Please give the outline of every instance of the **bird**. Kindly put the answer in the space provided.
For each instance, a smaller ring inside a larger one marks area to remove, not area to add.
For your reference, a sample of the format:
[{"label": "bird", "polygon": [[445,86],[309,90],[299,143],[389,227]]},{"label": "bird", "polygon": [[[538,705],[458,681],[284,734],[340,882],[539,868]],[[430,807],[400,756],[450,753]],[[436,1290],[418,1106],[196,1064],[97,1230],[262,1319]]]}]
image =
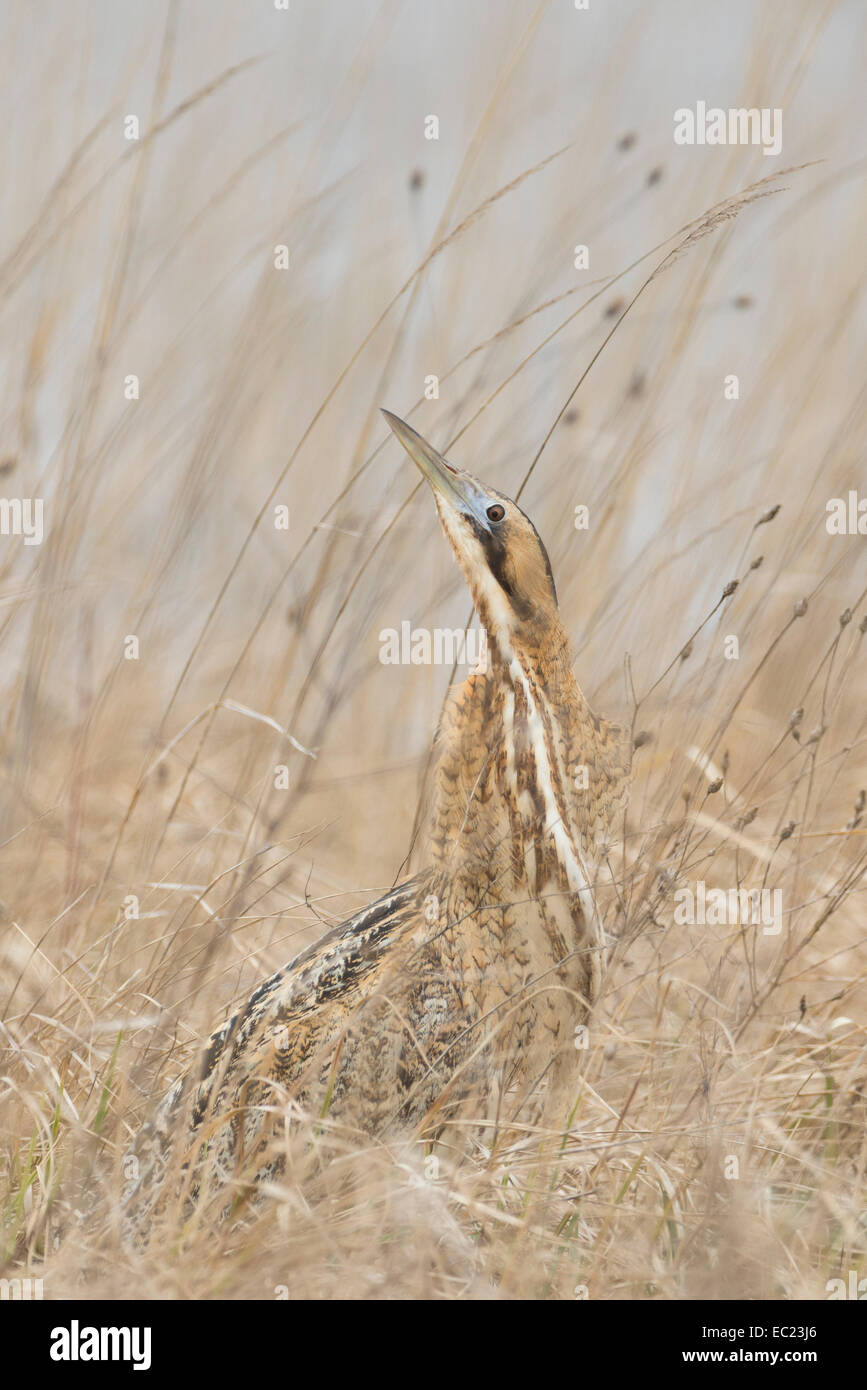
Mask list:
[{"label": "bird", "polygon": [[577,683],[548,553],[535,527],[515,501],[449,461],[400,417],[383,410],[388,425],[431,489],[440,524],[465,579],[487,641],[487,660],[447,693],[436,736],[425,863],[415,874],[336,927],[263,982],[211,1037],[196,1063],[174,1083],[140,1133],[124,1201],[132,1227],[142,1233],[166,1200],[166,1172],[181,1173],[186,1210],[206,1194],[252,1192],[282,1170],[281,1143],[287,1114],[306,1115],[374,1136],[408,1131],[430,1141],[469,1112],[488,1124],[511,1095],[515,1114],[544,1079],[553,1095],[576,1061],[575,1039],[599,994],[606,950],[597,889],[613,833],[627,804],[633,744],[627,728],[595,715]]}]

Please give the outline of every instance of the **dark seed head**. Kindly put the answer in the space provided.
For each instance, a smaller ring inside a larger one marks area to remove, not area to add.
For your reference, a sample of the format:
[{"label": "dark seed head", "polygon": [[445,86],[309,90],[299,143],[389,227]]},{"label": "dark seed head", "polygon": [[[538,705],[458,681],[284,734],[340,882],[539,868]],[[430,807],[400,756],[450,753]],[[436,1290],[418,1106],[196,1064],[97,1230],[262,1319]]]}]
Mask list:
[{"label": "dark seed head", "polygon": [[639,398],[643,393],[645,388],[646,380],[645,374],[640,371],[635,371],[631,379],[628,389],[628,395],[632,398]]}]

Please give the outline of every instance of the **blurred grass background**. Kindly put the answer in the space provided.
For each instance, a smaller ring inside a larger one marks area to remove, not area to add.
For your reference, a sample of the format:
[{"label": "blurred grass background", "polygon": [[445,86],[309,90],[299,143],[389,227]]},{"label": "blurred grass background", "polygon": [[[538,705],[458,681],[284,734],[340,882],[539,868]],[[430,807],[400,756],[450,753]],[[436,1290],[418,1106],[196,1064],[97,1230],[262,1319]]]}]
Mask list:
[{"label": "blurred grass background", "polygon": [[[0,799],[3,1273],[45,1273],[46,1293],[175,1296],[361,1296],[824,1297],[826,1279],[865,1265],[864,783],[864,537],[827,534],[825,502],[863,484],[865,152],[861,100],[867,16],[853,3],[571,4],[270,3],[69,4],[41,13],[6,0],[3,49],[14,57],[0,95],[5,174],[0,276],[0,489],[46,502],[43,545],[0,536],[2,792]],[[366,1146],[343,1158],[352,1180],[309,1175],[280,1194],[278,1224],[252,1215],[239,1232],[196,1229],[132,1258],[110,1220],[98,1240],[72,1220],[93,1187],[115,1193],[129,1138],[193,1049],[263,975],[394,880],[404,862],[449,669],[380,664],[381,628],[463,625],[469,602],[429,501],[377,412],[393,408],[483,479],[514,496],[556,421],[520,500],[547,543],[583,689],[597,709],[646,731],[610,915],[613,961],[563,1137],[528,1133],[515,1150],[426,1177],[422,1155]],[[673,889],[697,880],[783,890],[782,936],[672,924]],[[783,150],[673,145],[673,111],[698,102],[783,109]],[[641,288],[706,211],[784,169],[793,169],[685,249]],[[575,245],[589,246],[590,269],[573,268]],[[287,764],[289,791],[274,789],[274,765]],[[274,528],[276,504],[290,507],[289,531]],[[575,531],[576,505],[590,507],[590,529]],[[739,376],[739,400],[724,399],[726,375]],[[423,138],[427,115],[439,116],[439,140]]]}]

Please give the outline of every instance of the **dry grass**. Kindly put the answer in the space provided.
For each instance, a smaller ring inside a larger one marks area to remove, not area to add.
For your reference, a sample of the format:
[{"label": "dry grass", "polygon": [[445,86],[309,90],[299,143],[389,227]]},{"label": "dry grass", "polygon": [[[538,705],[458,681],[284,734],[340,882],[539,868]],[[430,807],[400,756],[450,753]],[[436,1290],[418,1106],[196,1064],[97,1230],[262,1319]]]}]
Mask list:
[{"label": "dry grass", "polygon": [[[857,486],[867,403],[854,367],[864,355],[863,150],[856,148],[866,25],[855,7],[787,4],[740,6],[723,36],[708,4],[704,37],[684,28],[686,10],[583,15],[563,7],[496,7],[497,21],[413,4],[242,16],[241,7],[168,6],[66,6],[48,39],[25,8],[4,18],[17,54],[4,128],[18,151],[0,257],[3,495],[45,498],[44,544],[0,536],[3,796],[0,805],[3,1275],[43,1275],[46,1296],[289,1297],[824,1297],[826,1280],[867,1261],[867,949],[864,929],[865,539],[827,534],[824,504]],[[314,1164],[303,1126],[291,1132],[288,1177],[266,1206],[216,1230],[207,1210],[134,1256],[119,1243],[116,1200],[128,1145],[152,1103],[235,999],[400,872],[448,670],[379,664],[380,628],[463,623],[468,601],[428,501],[375,411],[395,408],[484,478],[521,498],[548,544],[583,687],[596,707],[644,732],[628,823],[610,855],[612,963],[563,1126],[465,1156],[318,1137],[329,1161]],[[710,101],[784,108],[784,156],[767,161],[756,148],[676,149],[670,113],[704,93]],[[697,882],[781,890],[782,932],[675,922],[675,893]],[[571,269],[575,242],[590,244],[591,272]],[[127,145],[120,122],[138,111],[143,139]],[[440,114],[441,141],[423,140],[423,116]],[[274,529],[274,504],[290,505],[290,532]],[[290,271],[272,268],[276,243],[290,246]],[[276,763],[290,766],[290,791],[273,788]],[[572,527],[576,504],[590,506],[590,531]],[[723,399],[726,374],[739,374],[740,400]],[[421,73],[405,70],[412,47],[428,53]],[[428,374],[440,376],[440,400],[422,399]],[[124,400],[127,375],[140,377],[141,399]],[[139,637],[140,659],[123,659],[126,635]],[[806,166],[756,189],[777,166]],[[90,1224],[73,1216],[102,1197]]]}]

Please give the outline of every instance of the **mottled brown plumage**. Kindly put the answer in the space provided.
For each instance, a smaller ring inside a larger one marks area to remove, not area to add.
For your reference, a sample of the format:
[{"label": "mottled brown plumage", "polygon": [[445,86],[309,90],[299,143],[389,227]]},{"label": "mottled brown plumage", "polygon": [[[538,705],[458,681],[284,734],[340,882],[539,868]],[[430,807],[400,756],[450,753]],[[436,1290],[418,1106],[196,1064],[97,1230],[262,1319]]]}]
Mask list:
[{"label": "mottled brown plumage", "polygon": [[388,415],[390,425],[431,484],[442,524],[466,578],[488,640],[488,665],[450,692],[438,734],[427,868],[325,936],[262,985],[215,1035],[195,1069],[177,1083],[141,1135],[137,1177],[130,1185],[126,1209],[140,1230],[161,1194],[164,1163],[172,1153],[184,1162],[188,1197],[256,1180],[279,1169],[278,1135],[292,1107],[377,1135],[405,1126],[432,1137],[461,1112],[481,1117],[511,1092],[517,1104],[548,1072],[555,1080],[574,1057],[574,1033],[598,993],[605,945],[594,891],[604,845],[627,793],[631,746],[625,731],[593,714],[576,683],[547,554],[534,528],[514,502],[449,464],[404,423]]}]

